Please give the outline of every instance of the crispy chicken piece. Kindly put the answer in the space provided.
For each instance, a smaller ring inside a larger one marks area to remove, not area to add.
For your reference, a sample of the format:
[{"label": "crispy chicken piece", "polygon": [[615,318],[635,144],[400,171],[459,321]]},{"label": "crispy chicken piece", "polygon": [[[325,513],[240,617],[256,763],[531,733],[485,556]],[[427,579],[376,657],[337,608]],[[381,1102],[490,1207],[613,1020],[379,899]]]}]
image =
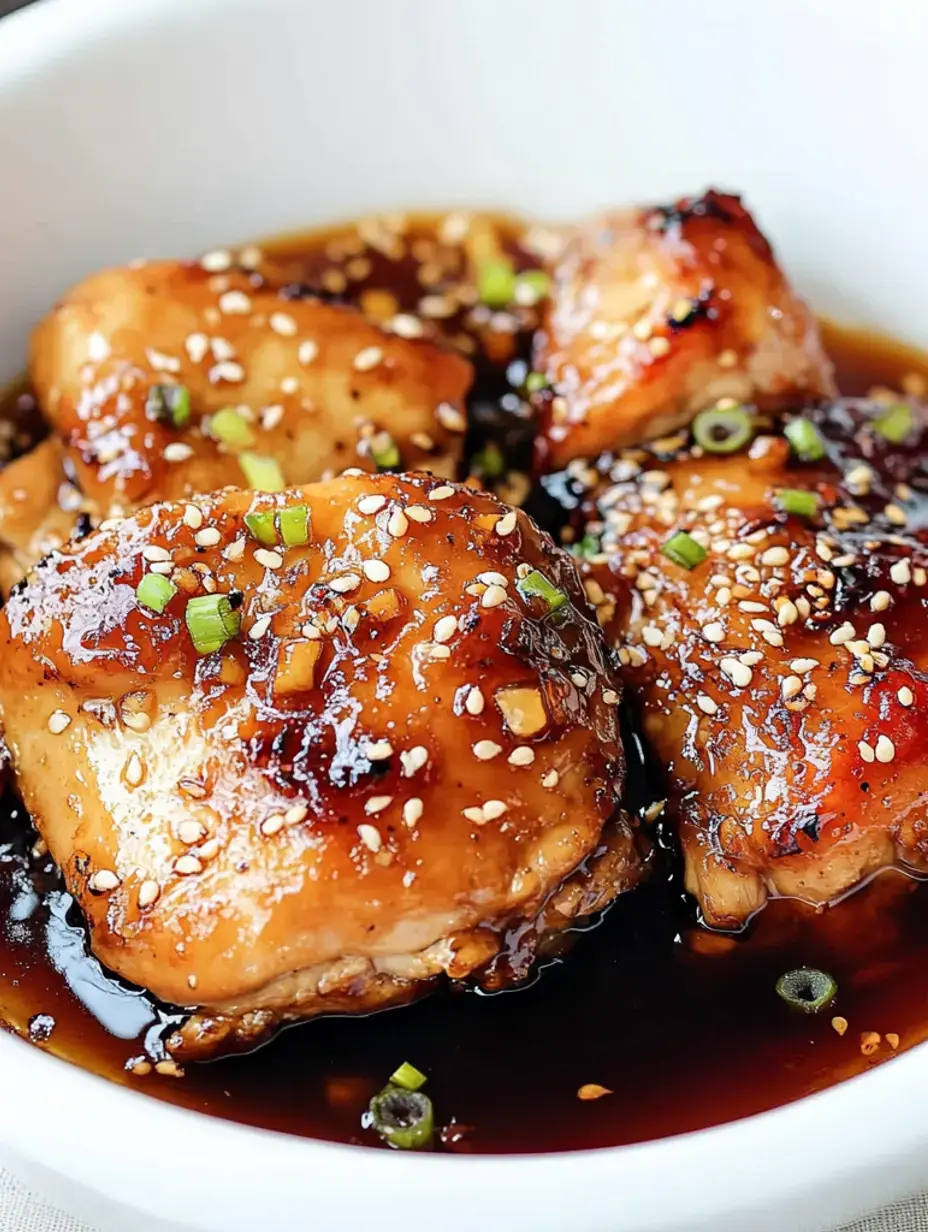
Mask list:
[{"label": "crispy chicken piece", "polygon": [[[717,457],[685,444],[675,456],[639,449],[602,462],[602,474],[587,470],[588,590],[642,708],[645,733],[667,773],[685,858],[687,888],[696,896],[708,924],[737,929],[774,893],[817,904],[834,902],[887,864],[928,872],[928,824],[923,763],[928,713],[928,643],[924,616],[928,594],[928,414],[922,407],[886,407],[850,400],[806,413],[828,453],[816,462],[802,462],[782,436],[757,435],[748,451]],[[692,569],[674,562],[681,548]]]},{"label": "crispy chicken piece", "polygon": [[554,390],[546,396],[537,458],[542,471],[562,469],[570,460],[661,436],[690,421],[696,412],[727,396],[772,410],[798,406],[836,393],[831,365],[825,354],[813,316],[788,283],[768,243],[738,197],[711,190],[701,197],[683,199],[672,206],[637,209],[601,216],[574,228],[555,270],[555,284],[542,331],[537,335],[534,367],[544,373]]},{"label": "crispy chicken piece", "polygon": [[33,564],[50,550],[63,544],[72,534],[83,507],[82,497],[65,477],[61,443],[55,438],[49,438],[24,455],[0,470],[0,596],[5,596]]},{"label": "crispy chicken piece", "polygon": [[[186,503],[156,505],[49,556],[0,614],[0,710],[22,797],[89,921],[93,951],[118,974],[198,1013],[171,1044],[180,1056],[232,1047],[287,1019],[370,1009],[411,999],[442,973],[459,979],[496,958],[513,924],[545,932],[606,903],[637,880],[640,856],[620,799],[624,771],[613,669],[573,564],[525,515],[486,495],[424,476],[369,476],[358,473],[276,495],[230,490]],[[198,622],[233,634],[218,650],[199,654],[191,635]],[[162,613],[147,609],[135,590],[145,576],[145,587],[164,590]]]},{"label": "crispy chicken piece", "polygon": [[[74,288],[33,332],[30,373],[42,408],[66,446],[82,490],[103,514],[244,482],[239,456],[245,452],[274,459],[288,485],[312,482],[348,467],[424,469],[451,476],[461,456],[465,421],[463,401],[473,376],[469,362],[426,341],[405,339],[370,324],[357,310],[312,299],[291,300],[240,269],[212,273],[199,262],[147,262],[95,274]],[[190,419],[179,428],[169,421],[173,386],[182,386],[189,394]],[[212,417],[227,407],[239,412],[218,421]]]}]

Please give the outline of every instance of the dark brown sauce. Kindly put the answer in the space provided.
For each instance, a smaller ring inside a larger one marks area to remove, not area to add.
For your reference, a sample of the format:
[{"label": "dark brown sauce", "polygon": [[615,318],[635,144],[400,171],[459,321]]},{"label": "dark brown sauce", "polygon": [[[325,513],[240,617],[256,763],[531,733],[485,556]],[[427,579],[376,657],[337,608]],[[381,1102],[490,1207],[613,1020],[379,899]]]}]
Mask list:
[{"label": "dark brown sauce", "polygon": [[[182,1079],[128,1074],[126,1060],[156,1051],[172,1017],[139,991],[111,977],[87,954],[85,932],[47,857],[30,855],[35,836],[14,797],[0,802],[0,1012],[8,1027],[62,1058],[161,1098],[206,1113],[302,1135],[377,1145],[375,1134],[360,1128],[365,1106],[400,1061],[409,1060],[427,1073],[445,1149],[476,1152],[558,1150],[628,1143],[708,1126],[786,1103],[894,1056],[887,1036],[898,1035],[901,1050],[928,1038],[928,888],[887,872],[844,903],[820,914],[792,903],[774,902],[738,940],[700,931],[668,855],[653,882],[620,900],[597,926],[578,934],[567,960],[550,964],[527,989],[490,996],[448,989],[415,1006],[366,1018],[318,1020],[286,1031],[258,1053],[191,1067]],[[389,289],[399,309],[412,311],[455,281],[454,244],[435,254],[441,277],[424,287],[419,273],[435,224],[421,219],[408,233],[399,260],[366,248],[363,275],[340,284],[331,246],[353,228],[279,242],[269,250],[279,275],[299,295],[304,288],[362,304],[366,291]],[[516,489],[527,460],[526,410],[518,391],[527,370],[531,320],[474,323],[467,304],[452,315],[435,318],[435,330],[472,354],[479,372],[471,407],[475,448],[493,437],[506,445]],[[825,326],[843,393],[861,394],[876,386],[917,388],[928,376],[928,357],[876,335]],[[833,973],[840,988],[834,1005],[818,1016],[795,1015],[777,997],[773,986],[785,969],[813,965]],[[500,223],[503,246],[524,268],[535,262],[518,247],[518,225]],[[648,774],[641,763],[632,768],[637,804],[649,799]],[[578,1100],[577,1090],[592,1082],[613,1092],[595,1101]],[[879,1033],[880,1046],[868,1057],[860,1049],[863,1034]],[[16,448],[36,429],[21,401],[25,421]],[[849,1022],[843,1037],[831,1025],[837,1014]],[[0,406],[0,419],[16,408],[13,396]]]}]

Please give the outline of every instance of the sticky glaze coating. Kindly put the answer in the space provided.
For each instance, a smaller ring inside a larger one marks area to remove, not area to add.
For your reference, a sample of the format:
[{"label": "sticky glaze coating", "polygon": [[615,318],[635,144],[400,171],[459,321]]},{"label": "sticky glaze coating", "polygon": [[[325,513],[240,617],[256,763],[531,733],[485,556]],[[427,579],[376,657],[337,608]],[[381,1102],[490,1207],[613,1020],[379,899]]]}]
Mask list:
[{"label": "sticky glaze coating", "polygon": [[[507,927],[535,920],[544,905],[568,919],[635,883],[638,861],[619,802],[625,768],[617,725],[617,684],[573,562],[526,517],[492,497],[425,476],[352,475],[274,496],[229,490],[189,503],[157,505],[49,556],[0,614],[0,709],[24,800],[89,921],[93,950],[107,966],[168,1002],[204,1009],[190,1047],[219,1046],[231,1022],[248,1036],[280,1018],[375,1007],[412,996],[420,982],[443,972],[460,977],[494,959]],[[197,656],[184,619],[191,598],[229,594],[241,617],[241,633],[217,653]],[[303,506],[311,512],[308,545],[267,547],[249,535],[244,516]],[[135,587],[152,570],[178,587],[161,615],[140,607]],[[567,600],[554,615],[546,602],[521,590],[530,571],[538,569]]]},{"label": "sticky glaze coating", "polygon": [[[653,449],[630,450],[577,474],[587,485],[588,530],[602,541],[590,547],[587,588],[643,709],[645,734],[667,771],[686,863],[686,883],[710,925],[739,928],[772,892],[816,903],[832,902],[887,864],[928,871],[928,824],[924,804],[924,754],[928,708],[926,616],[928,605],[928,415],[923,407],[911,406],[913,428],[901,445],[888,442],[873,425],[887,408],[875,402],[846,401],[807,414],[827,446],[827,457],[816,463],[800,462],[783,437],[760,432],[746,453],[705,456],[682,435]],[[681,529],[706,549],[709,557],[690,570],[675,563],[661,549]],[[820,507],[813,517],[790,515],[780,509],[783,489],[816,493]]]},{"label": "sticky glaze coating", "polygon": [[[31,376],[44,413],[67,447],[81,490],[102,512],[127,512],[143,504],[244,483],[238,456],[243,450],[275,459],[288,485],[312,482],[348,467],[377,470],[376,451],[395,443],[402,467],[453,476],[460,456],[464,429],[463,400],[473,376],[470,363],[424,339],[406,339],[369,323],[357,310],[313,298],[288,299],[254,273],[229,266],[230,255],[217,252],[198,262],[147,262],[95,274],[73,289],[34,331],[30,355]],[[190,422],[181,429],[155,419],[148,404],[152,386],[183,385],[192,400]],[[231,445],[215,438],[209,416],[227,407],[238,408],[250,440]]]},{"label": "sticky glaze coating", "polygon": [[556,269],[554,290],[535,347],[535,366],[550,382],[553,391],[539,399],[543,414],[537,454],[540,471],[557,470],[577,457],[595,457],[602,451],[656,438],[686,423],[698,412],[724,396],[778,410],[835,394],[833,376],[813,316],[788,283],[768,243],[738,197],[709,190],[703,197],[685,198],[670,207],[641,208],[601,216],[573,229]]}]

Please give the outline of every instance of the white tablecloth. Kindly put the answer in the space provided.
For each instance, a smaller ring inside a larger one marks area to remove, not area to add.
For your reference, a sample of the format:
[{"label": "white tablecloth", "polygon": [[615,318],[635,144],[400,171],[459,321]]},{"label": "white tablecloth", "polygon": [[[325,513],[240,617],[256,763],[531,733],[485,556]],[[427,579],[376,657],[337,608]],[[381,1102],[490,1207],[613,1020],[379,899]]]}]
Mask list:
[{"label": "white tablecloth", "polygon": [[[0,1232],[95,1232],[86,1225],[34,1198],[9,1174],[0,1169]],[[843,1228],[837,1232],[928,1232],[928,1195],[895,1205]],[[263,1232],[275,1232],[272,1228]]]}]

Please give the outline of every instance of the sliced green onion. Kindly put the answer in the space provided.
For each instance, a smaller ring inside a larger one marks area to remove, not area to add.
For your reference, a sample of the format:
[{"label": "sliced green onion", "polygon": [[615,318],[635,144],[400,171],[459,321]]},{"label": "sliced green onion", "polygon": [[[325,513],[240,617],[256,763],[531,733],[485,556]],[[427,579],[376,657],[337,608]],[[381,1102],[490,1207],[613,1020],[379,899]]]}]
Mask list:
[{"label": "sliced green onion", "polygon": [[777,494],[776,499],[777,506],[785,513],[802,517],[812,517],[817,513],[820,501],[817,494],[809,491],[794,489],[783,489]]},{"label": "sliced green onion", "polygon": [[585,559],[590,559],[602,553],[602,547],[600,537],[588,531],[579,542],[573,546],[573,554]]},{"label": "sliced green onion", "polygon": [[395,1148],[410,1150],[423,1149],[431,1144],[434,1132],[434,1115],[431,1099],[420,1092],[411,1091],[399,1086],[390,1085],[371,1099],[369,1106],[371,1125],[386,1142]]},{"label": "sliced green onion", "polygon": [[403,1062],[390,1077],[390,1083],[411,1091],[418,1091],[427,1081],[426,1075],[408,1062]]},{"label": "sliced green onion", "polygon": [[309,530],[310,510],[303,503],[280,510],[278,517],[280,532],[283,543],[288,546],[297,546],[306,544],[309,539]]},{"label": "sliced green onion", "polygon": [[695,441],[708,453],[725,454],[736,452],[749,443],[753,436],[753,426],[750,414],[741,407],[736,406],[729,408],[714,408],[701,412],[693,421],[692,430]]},{"label": "sliced green onion", "polygon": [[527,374],[524,384],[526,391],[531,394],[539,392],[549,387],[549,383],[547,378],[542,372],[532,371]]},{"label": "sliced green onion", "polygon": [[568,597],[566,593],[555,585],[539,570],[533,569],[525,577],[518,580],[517,585],[520,594],[525,598],[532,597],[542,599],[547,605],[551,613],[556,612],[568,602]]},{"label": "sliced green onion", "polygon": [[243,452],[237,457],[249,487],[258,491],[275,492],[282,491],[286,485],[280,468],[275,459],[248,452]]},{"label": "sliced green onion", "polygon": [[899,444],[909,435],[914,426],[914,417],[911,407],[903,403],[892,405],[884,414],[873,421],[874,430],[885,439],[894,444]]},{"label": "sliced green onion", "polygon": [[817,429],[808,419],[800,417],[788,423],[784,429],[784,433],[796,454],[804,461],[817,461],[823,458],[826,453],[825,443]]},{"label": "sliced green onion", "polygon": [[371,455],[380,472],[398,467],[401,463],[401,457],[399,449],[393,438],[387,433],[379,433],[371,442]]},{"label": "sliced green onion", "polygon": [[146,414],[150,419],[170,423],[178,429],[189,421],[191,412],[190,397],[188,389],[184,385],[161,384],[150,387],[146,400]]},{"label": "sliced green onion", "polygon": [[209,423],[209,431],[216,439],[233,448],[240,449],[245,449],[254,443],[255,437],[247,422],[235,407],[225,407],[211,416]]},{"label": "sliced green onion", "polygon": [[537,268],[519,273],[515,278],[513,292],[513,297],[518,304],[529,306],[536,304],[550,293],[551,285],[551,277],[544,271]]},{"label": "sliced green onion", "polygon": [[792,1007],[808,1013],[816,1013],[831,1003],[837,992],[837,983],[830,974],[814,968],[801,967],[786,973],[777,981],[776,990],[779,996]]},{"label": "sliced green onion", "polygon": [[702,563],[707,558],[708,552],[691,535],[684,531],[680,531],[675,533],[666,540],[661,549],[663,554],[677,565],[690,570]]},{"label": "sliced green onion", "polygon": [[245,515],[244,520],[246,527],[253,538],[267,546],[274,546],[277,542],[277,536],[274,513],[273,511],[253,511]]},{"label": "sliced green onion", "polygon": [[163,613],[169,601],[177,592],[177,587],[166,577],[159,574],[149,573],[143,577],[136,588],[136,599],[139,605],[159,614]]},{"label": "sliced green onion", "polygon": [[511,261],[503,259],[484,262],[477,271],[477,289],[480,300],[491,307],[502,308],[511,303],[515,293],[516,277]]},{"label": "sliced green onion", "polygon": [[227,595],[214,594],[195,597],[189,600],[185,612],[185,621],[195,648],[200,655],[209,654],[219,650],[228,641],[239,634],[241,626],[241,614],[232,605]]},{"label": "sliced green onion", "polygon": [[507,467],[506,460],[498,445],[493,442],[489,442],[482,451],[474,455],[472,462],[473,469],[479,474],[488,479],[495,479],[500,478],[506,473]]}]

